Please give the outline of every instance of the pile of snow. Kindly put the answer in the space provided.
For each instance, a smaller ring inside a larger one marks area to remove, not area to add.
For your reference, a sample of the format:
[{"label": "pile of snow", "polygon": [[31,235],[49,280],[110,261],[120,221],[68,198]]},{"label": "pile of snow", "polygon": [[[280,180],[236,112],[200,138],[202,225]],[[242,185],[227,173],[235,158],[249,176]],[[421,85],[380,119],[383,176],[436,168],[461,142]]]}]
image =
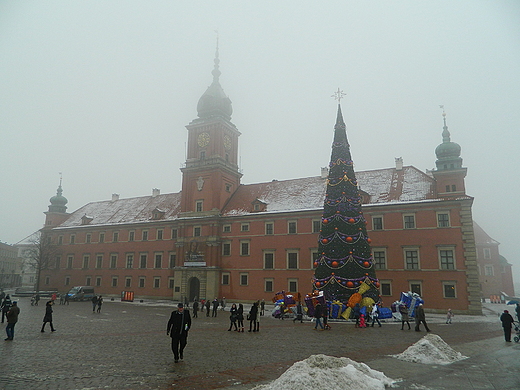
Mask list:
[{"label": "pile of snow", "polygon": [[276,380],[267,385],[261,385],[254,388],[256,390],[287,390],[319,388],[342,389],[373,390],[383,390],[394,383],[394,380],[387,377],[382,373],[372,369],[365,364],[356,362],[348,358],[343,357],[339,358],[318,354],[320,355],[313,355],[302,361],[294,363],[291,367]]},{"label": "pile of snow", "polygon": [[468,358],[460,353],[454,350],[437,335],[433,334],[428,334],[420,340],[406,349],[405,351],[397,355],[390,355],[398,359],[410,362],[426,364],[436,364],[443,365],[450,364],[456,361],[462,360]]}]

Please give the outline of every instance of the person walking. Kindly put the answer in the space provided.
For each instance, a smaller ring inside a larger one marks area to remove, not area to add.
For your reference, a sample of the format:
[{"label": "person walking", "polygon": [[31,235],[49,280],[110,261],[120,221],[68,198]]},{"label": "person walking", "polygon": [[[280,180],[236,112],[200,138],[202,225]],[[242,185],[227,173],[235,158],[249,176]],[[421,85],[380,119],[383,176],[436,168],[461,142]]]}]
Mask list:
[{"label": "person walking", "polygon": [[51,332],[55,332],[56,331],[53,326],[53,317],[52,315],[53,311],[52,306],[55,302],[53,300],[49,300],[46,304],[46,311],[43,320],[43,324],[41,330],[42,333],[46,331],[44,330],[46,323],[50,323]]},{"label": "person walking", "polygon": [[188,309],[185,309],[183,304],[179,302],[177,310],[173,311],[167,325],[167,333],[171,338],[171,346],[175,363],[179,363],[179,359],[183,361],[183,352],[187,344],[188,333],[191,327],[191,317]]},{"label": "person walking", "polygon": [[265,312],[265,301],[263,298],[260,304],[260,315],[263,316],[264,316]]},{"label": "person walking", "polygon": [[212,317],[217,317],[217,312],[219,304],[219,302],[216,296],[212,303],[213,305],[212,313]]},{"label": "person walking", "polygon": [[446,324],[450,324],[452,323],[452,319],[454,316],[454,315],[451,308],[449,308],[447,312]]},{"label": "person walking", "polygon": [[103,302],[103,299],[101,295],[98,297],[97,304],[97,313],[100,313]]},{"label": "person walking", "polygon": [[508,310],[504,310],[500,317],[500,321],[502,322],[502,325],[504,333],[505,341],[507,342],[511,342],[511,337],[512,325],[514,321],[513,317],[510,315]]},{"label": "person walking", "polygon": [[206,311],[206,317],[209,317],[211,304],[209,299],[208,300],[207,299],[205,303]]},{"label": "person walking", "polygon": [[361,327],[360,326],[360,324],[361,308],[359,304],[360,303],[356,303],[353,309],[353,317],[355,320],[355,328]]},{"label": "person walking", "polygon": [[425,315],[423,307],[423,304],[419,304],[415,312],[415,321],[416,325],[415,327],[415,331],[419,332],[420,330],[420,324],[423,323],[425,328],[427,332],[431,332],[425,320]]},{"label": "person walking", "polygon": [[376,320],[380,328],[382,326],[380,322],[378,317],[379,313],[379,309],[378,304],[374,304],[371,312],[372,322],[371,327],[374,327]]},{"label": "person walking", "polygon": [[321,323],[322,313],[322,306],[319,302],[315,307],[314,314],[315,321],[316,323],[314,329],[317,330],[318,326],[318,324],[321,328],[321,330],[324,330],[323,324]]},{"label": "person walking", "polygon": [[224,296],[221,301],[221,310],[224,311],[226,306],[226,299]]},{"label": "person walking", "polygon": [[92,311],[95,312],[97,305],[98,301],[98,297],[95,295],[94,295],[91,300],[92,304]]},{"label": "person walking", "polygon": [[231,331],[234,326],[235,329],[233,330],[238,331],[237,322],[237,315],[238,309],[235,303],[233,303],[230,309],[230,326],[228,330],[229,331]]},{"label": "person walking", "polygon": [[1,304],[1,308],[2,314],[1,323],[4,323],[4,319],[12,304],[9,294],[7,294]]},{"label": "person walking", "polygon": [[244,310],[243,305],[244,304],[240,303],[237,310],[237,314],[238,330],[240,332],[244,332],[244,319],[243,312]]},{"label": "person walking", "polygon": [[516,314],[517,318],[517,319],[520,323],[520,304],[518,303],[517,302],[515,309]]},{"label": "person walking", "polygon": [[37,291],[35,298],[35,306],[38,306],[40,298],[40,295]]},{"label": "person walking", "polygon": [[249,322],[250,320],[250,328],[248,332],[257,332],[257,326],[258,306],[258,302],[254,302],[251,308],[248,317]]},{"label": "person walking", "polygon": [[408,326],[408,330],[410,330],[411,329],[409,321],[409,314],[408,309],[404,303],[399,306],[399,311],[401,315],[401,323],[402,325],[401,330],[404,330],[404,326],[405,322],[406,322]]},{"label": "person walking", "polygon": [[15,301],[11,304],[10,308],[6,314],[7,319],[7,323],[6,330],[7,337],[4,341],[12,341],[14,338],[14,328],[16,323],[17,323],[20,310],[18,306],[16,301]]},{"label": "person walking", "polygon": [[198,310],[199,304],[198,300],[195,300],[193,303],[193,318],[197,318],[198,316]]}]

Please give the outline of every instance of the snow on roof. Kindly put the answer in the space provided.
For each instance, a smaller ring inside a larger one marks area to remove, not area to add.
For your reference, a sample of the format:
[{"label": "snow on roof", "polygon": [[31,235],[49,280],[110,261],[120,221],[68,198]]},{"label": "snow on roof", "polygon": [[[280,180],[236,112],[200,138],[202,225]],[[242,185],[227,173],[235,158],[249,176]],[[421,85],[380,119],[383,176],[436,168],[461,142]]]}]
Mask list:
[{"label": "snow on roof", "polygon": [[[251,213],[251,200],[260,199],[267,204],[266,212],[283,212],[321,209],[324,203],[326,187],[326,179],[317,176],[312,177],[279,181],[275,180],[271,182],[245,185],[241,185],[233,195],[222,214],[226,216],[243,215]],[[408,166],[399,171],[394,168],[356,172],[359,188],[370,195],[370,204],[380,204],[392,202],[403,202],[420,201],[434,198],[435,181],[431,177],[412,166]]]},{"label": "snow on roof", "polygon": [[143,222],[147,222],[152,220],[152,210],[157,209],[164,211],[164,216],[161,220],[171,220],[176,219],[180,211],[180,193],[175,193],[152,196],[148,196],[96,202],[89,203],[72,213],[68,219],[58,227],[72,227],[81,226],[83,215],[89,215],[92,220],[89,225],[119,224]]},{"label": "snow on roof", "polygon": [[[266,204],[266,210],[257,213],[289,212],[322,209],[325,197],[326,185],[326,179],[317,176],[311,177],[279,181],[275,180],[270,182],[242,185],[238,188],[222,211],[222,216],[238,216],[253,213],[252,203],[256,200]],[[82,217],[87,216],[92,219],[88,225],[108,225],[134,223],[142,223],[153,221],[152,216],[154,209],[165,213],[160,220],[175,220],[179,217],[181,193],[176,193],[102,201],[89,203],[72,213],[58,228],[78,227],[82,225]],[[399,171],[394,168],[356,172],[360,189],[370,195],[370,204],[400,203],[426,201],[435,201],[434,195],[435,181],[428,175],[412,166],[408,166]]]}]

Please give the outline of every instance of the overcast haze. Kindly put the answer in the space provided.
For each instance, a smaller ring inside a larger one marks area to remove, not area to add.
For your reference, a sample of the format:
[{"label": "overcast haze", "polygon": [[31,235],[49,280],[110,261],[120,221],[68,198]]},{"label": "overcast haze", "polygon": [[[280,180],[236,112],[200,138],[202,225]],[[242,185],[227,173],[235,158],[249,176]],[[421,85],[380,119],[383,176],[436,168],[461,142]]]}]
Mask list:
[{"label": "overcast haze", "polygon": [[320,168],[329,162],[337,106],[331,96],[339,86],[346,94],[342,106],[356,171],[393,167],[395,156],[424,171],[435,167],[435,147],[442,142],[442,111],[438,105],[444,105],[452,141],[461,144],[463,164],[467,167],[466,192],[475,197],[473,215],[486,232],[501,243],[500,252],[514,265],[515,279],[520,282],[520,262],[514,248],[520,228],[519,185],[520,106],[520,1],[326,1],[253,1],[8,1],[0,1],[0,241],[13,244],[42,227],[51,196],[55,195],[61,173],[69,213],[89,202],[110,199],[113,192],[123,198],[150,195],[153,187],[167,193],[181,191],[181,164],[185,161],[186,125],[196,117],[197,101],[211,83],[217,29],[220,39],[220,84],[233,103],[232,121],[242,133],[239,142],[244,184],[320,175]]}]

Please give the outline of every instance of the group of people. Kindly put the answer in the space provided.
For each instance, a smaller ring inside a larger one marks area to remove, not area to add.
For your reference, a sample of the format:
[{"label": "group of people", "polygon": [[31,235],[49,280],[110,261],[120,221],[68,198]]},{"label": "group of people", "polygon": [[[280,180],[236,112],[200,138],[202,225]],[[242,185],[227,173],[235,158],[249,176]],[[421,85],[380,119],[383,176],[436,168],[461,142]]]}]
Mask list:
[{"label": "group of people", "polygon": [[103,302],[103,298],[100,294],[99,296],[94,295],[91,300],[92,304],[92,311],[95,312],[100,313]]}]

